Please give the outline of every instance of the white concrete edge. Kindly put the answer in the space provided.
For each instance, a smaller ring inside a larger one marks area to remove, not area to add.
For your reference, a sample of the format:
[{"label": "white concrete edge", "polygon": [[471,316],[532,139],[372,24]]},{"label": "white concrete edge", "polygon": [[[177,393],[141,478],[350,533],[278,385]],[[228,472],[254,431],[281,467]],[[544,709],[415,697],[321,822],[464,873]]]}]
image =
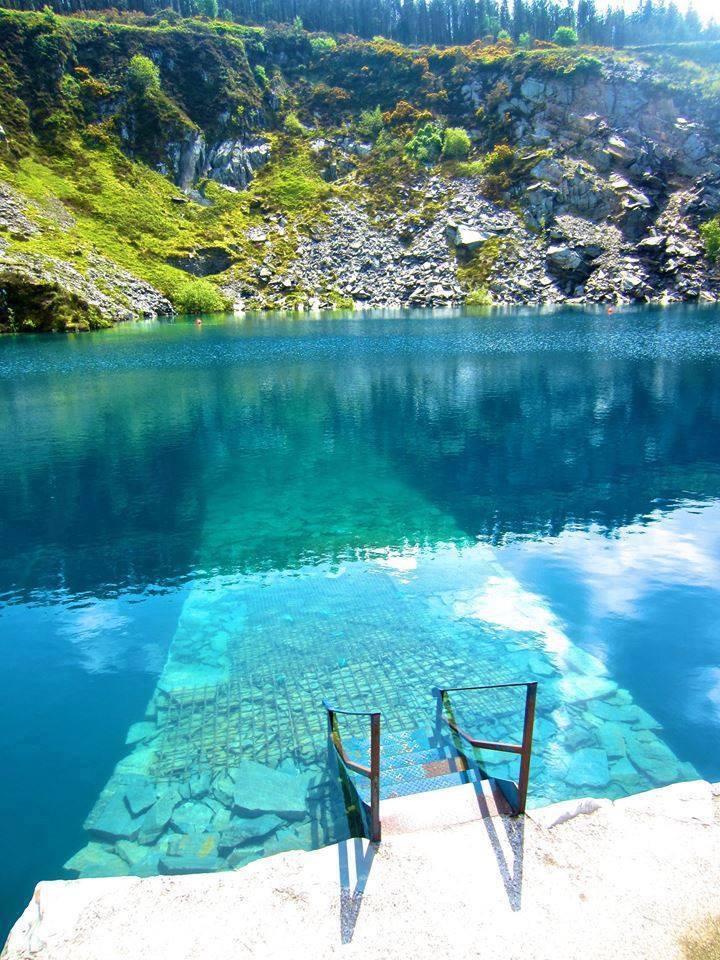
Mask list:
[{"label": "white concrete edge", "polygon": [[[30,902],[12,928],[0,956],[0,960],[13,956],[31,957],[40,954],[54,943],[71,941],[79,916],[100,899],[118,896],[119,900],[134,885],[161,888],[180,885],[189,898],[194,887],[225,882],[236,873],[246,873],[275,859],[295,859],[300,865],[320,851],[287,851],[250,863],[236,871],[223,873],[144,878],[130,877],[39,881]],[[720,796],[720,784],[697,780],[661,787],[614,801],[606,799],[586,797],[529,810],[526,816],[542,829],[551,830],[579,816],[648,816],[709,825],[714,822],[713,799]],[[466,818],[446,824],[418,822],[417,833],[431,833],[468,823]],[[441,792],[463,791],[462,785]]]}]

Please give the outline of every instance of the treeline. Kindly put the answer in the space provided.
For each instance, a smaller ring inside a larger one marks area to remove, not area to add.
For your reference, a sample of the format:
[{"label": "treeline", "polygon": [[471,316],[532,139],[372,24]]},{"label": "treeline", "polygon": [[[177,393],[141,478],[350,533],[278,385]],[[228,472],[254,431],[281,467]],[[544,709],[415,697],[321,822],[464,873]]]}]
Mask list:
[{"label": "treeline", "polygon": [[[503,33],[519,43],[531,39],[551,41],[559,27],[569,27],[576,31],[580,42],[615,47],[639,44],[720,39],[720,27],[717,23],[704,24],[694,10],[681,11],[672,0],[639,0],[635,11],[599,8],[595,0],[456,0],[282,0],[119,0],[110,7],[115,10],[155,14],[167,9],[181,16],[203,15],[227,19],[246,24],[289,23],[301,21],[306,30],[356,35],[367,38],[379,35],[409,44],[462,44]],[[48,4],[58,13],[73,13],[108,8],[107,0],[11,0],[1,5],[14,9],[40,9]]]}]

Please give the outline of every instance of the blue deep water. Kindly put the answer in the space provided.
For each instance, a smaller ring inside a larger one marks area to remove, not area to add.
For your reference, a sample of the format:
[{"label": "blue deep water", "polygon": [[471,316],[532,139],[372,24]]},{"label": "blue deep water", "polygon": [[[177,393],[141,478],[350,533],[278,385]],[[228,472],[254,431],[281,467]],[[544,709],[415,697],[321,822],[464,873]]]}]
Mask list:
[{"label": "blue deep water", "polygon": [[[529,802],[539,804],[581,795],[616,797],[687,778],[720,779],[720,309],[668,307],[600,312],[580,310],[207,318],[200,328],[189,322],[135,324],[92,335],[0,339],[0,942],[40,879],[229,869],[282,850],[315,847],[349,835],[344,798],[326,759],[324,696],[351,710],[380,708],[388,744],[419,742],[433,720],[432,685],[538,680],[540,689]],[[507,699],[458,698],[463,725],[491,739],[517,737],[518,703]],[[497,754],[482,758],[494,776],[514,776],[514,761]],[[358,720],[346,732],[360,750],[365,730]]]}]

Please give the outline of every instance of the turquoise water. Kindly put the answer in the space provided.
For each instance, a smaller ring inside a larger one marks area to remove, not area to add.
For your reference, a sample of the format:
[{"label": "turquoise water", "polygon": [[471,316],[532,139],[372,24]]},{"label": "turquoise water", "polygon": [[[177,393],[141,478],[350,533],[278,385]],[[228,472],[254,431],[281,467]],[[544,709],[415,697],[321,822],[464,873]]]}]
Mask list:
[{"label": "turquoise water", "polygon": [[[0,874],[0,934],[7,929],[40,878],[152,873],[180,868],[227,869],[284,849],[310,848],[348,835],[343,797],[326,761],[324,695],[351,709],[380,708],[389,743],[430,727],[434,712],[432,685],[536,679],[540,682],[530,802],[543,803],[577,795],[618,796],[685,778],[720,776],[720,310],[669,308],[602,313],[517,311],[476,317],[454,313],[305,318],[208,318],[200,329],[188,323],[134,325],[92,336],[0,339],[0,753],[3,868]],[[518,703],[467,699],[457,704],[465,724],[488,736],[517,736]],[[499,756],[485,758],[493,774],[512,777],[515,767]],[[361,744],[363,727],[349,723],[347,733]]]}]

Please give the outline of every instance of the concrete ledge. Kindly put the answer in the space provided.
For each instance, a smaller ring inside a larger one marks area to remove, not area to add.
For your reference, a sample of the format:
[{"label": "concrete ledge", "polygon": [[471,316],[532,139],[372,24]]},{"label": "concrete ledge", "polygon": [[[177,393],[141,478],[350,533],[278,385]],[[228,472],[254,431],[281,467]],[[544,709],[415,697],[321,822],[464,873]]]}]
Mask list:
[{"label": "concrete ledge", "polygon": [[[505,960],[662,960],[682,957],[680,938],[708,915],[720,913],[720,828],[710,783],[698,782],[673,786],[614,803],[591,801],[557,805],[516,821],[503,816],[463,819],[471,811],[464,786],[425,795],[436,799],[418,813],[416,798],[391,801],[385,815],[405,825],[376,848],[364,841],[350,841],[310,853],[287,853],[253,863],[234,873],[193,876],[45,882],[38,885],[32,901],[14,927],[1,960],[223,960],[227,958],[405,958],[463,958],[484,955]],[[442,809],[455,811],[447,823],[439,816]]]}]

